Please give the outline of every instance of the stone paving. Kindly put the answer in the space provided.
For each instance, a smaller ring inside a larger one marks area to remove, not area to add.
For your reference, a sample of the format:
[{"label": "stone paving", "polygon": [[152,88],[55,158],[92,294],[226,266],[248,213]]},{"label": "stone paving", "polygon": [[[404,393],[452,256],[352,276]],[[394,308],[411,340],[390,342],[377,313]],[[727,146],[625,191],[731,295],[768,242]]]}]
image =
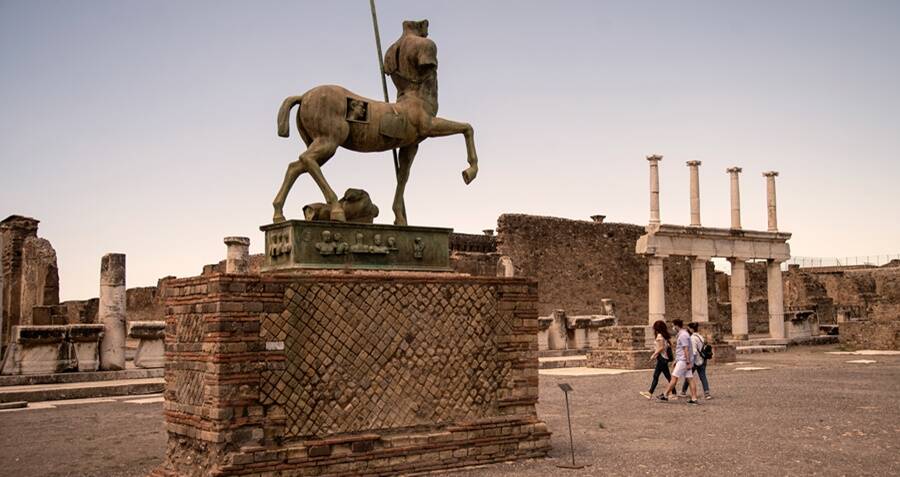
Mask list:
[{"label": "stone paving", "polygon": [[[739,363],[711,367],[708,371],[715,399],[691,408],[683,400],[667,403],[650,402],[637,394],[647,386],[651,373],[644,371],[602,375],[551,375],[564,371],[571,373],[579,368],[541,371],[539,413],[553,432],[551,458],[470,469],[447,474],[477,477],[569,475],[664,475],[675,473],[706,475],[899,475],[900,467],[900,355],[865,355],[865,363],[853,356],[825,353],[838,347],[791,347],[787,352],[747,356]],[[40,409],[0,411],[0,468],[10,476],[143,476],[163,458],[165,444],[159,396],[40,403]],[[570,383],[575,390],[570,396],[577,463],[591,464],[586,469],[570,471],[555,467],[569,460],[564,399],[558,383]],[[738,368],[767,368],[741,372]]]}]

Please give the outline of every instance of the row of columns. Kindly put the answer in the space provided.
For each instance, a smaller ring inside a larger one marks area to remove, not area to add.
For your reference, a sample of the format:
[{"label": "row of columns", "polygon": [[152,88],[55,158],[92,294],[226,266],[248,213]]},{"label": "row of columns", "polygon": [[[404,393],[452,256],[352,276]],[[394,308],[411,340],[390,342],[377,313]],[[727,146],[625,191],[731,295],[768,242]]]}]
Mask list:
[{"label": "row of columns", "polygon": [[[747,305],[748,301],[746,267],[746,259],[729,258],[732,268],[730,283],[730,291],[733,339],[746,340],[749,336]],[[780,261],[768,260],[767,267],[769,329],[771,338],[785,339],[782,277]],[[691,322],[709,322],[709,313],[707,275],[706,264],[710,257],[691,257]],[[651,326],[657,320],[665,321],[665,294],[663,256],[649,256],[648,260],[649,266],[649,322]]]},{"label": "row of columns", "polygon": [[[748,300],[746,266],[747,258],[730,257],[731,269],[730,292],[732,319],[732,334],[735,339],[746,340],[749,336],[747,305]],[[767,268],[769,327],[771,338],[785,339],[781,262],[768,259]],[[691,300],[692,322],[709,322],[706,264],[711,257],[691,257]],[[665,320],[665,294],[663,261],[665,256],[656,255],[648,257],[649,325],[658,320]],[[659,190],[659,163],[663,157],[659,155],[647,156],[650,166],[650,228],[660,225]],[[701,227],[699,183],[699,171],[700,161],[693,160],[686,163],[690,172],[690,185],[691,227]],[[743,171],[740,167],[731,167],[725,171],[730,175],[731,205],[731,229],[741,230],[739,174]],[[773,170],[762,173],[767,180],[767,211],[769,232],[777,232],[775,177],[779,174]]]},{"label": "row of columns", "polygon": [[[646,156],[650,166],[650,218],[649,222],[651,226],[660,224],[659,185],[659,163],[663,157],[659,155]],[[699,167],[703,162],[696,160],[686,161],[690,174],[690,225],[694,227],[701,227],[700,213]],[[730,177],[731,221],[731,228],[741,230],[741,212],[739,174],[743,171],[741,167],[733,167],[725,169]],[[766,178],[767,184],[767,232],[777,232],[777,220],[775,178],[779,173],[775,171],[767,171],[762,174]]]}]

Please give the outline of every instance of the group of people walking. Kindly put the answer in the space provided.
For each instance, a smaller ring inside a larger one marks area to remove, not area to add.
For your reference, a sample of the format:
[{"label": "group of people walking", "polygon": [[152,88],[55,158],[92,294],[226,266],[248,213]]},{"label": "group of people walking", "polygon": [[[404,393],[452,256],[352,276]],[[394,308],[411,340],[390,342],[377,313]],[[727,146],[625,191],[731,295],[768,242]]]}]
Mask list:
[{"label": "group of people walking", "polygon": [[[698,323],[690,323],[686,329],[682,320],[676,319],[672,321],[676,333],[674,352],[672,346],[671,335],[665,322],[660,320],[656,321],[652,326],[655,336],[655,349],[649,360],[655,361],[655,367],[649,391],[639,393],[648,399],[652,399],[661,374],[668,380],[668,385],[664,392],[656,396],[657,400],[664,401],[677,398],[676,392],[679,379],[682,380],[681,396],[686,397],[689,389],[690,393],[688,404],[698,404],[697,378],[701,383],[705,399],[712,399],[706,374],[707,361],[712,358],[712,348],[706,344],[706,340],[699,332]],[[674,361],[674,367],[670,373],[669,364]]]}]

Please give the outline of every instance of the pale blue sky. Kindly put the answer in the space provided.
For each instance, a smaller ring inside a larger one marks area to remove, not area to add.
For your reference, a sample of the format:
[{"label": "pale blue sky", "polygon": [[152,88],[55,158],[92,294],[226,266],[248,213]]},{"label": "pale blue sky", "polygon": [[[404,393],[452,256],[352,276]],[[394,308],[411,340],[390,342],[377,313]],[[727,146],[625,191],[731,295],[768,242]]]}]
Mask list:
[{"label": "pale blue sky", "polygon": [[[474,124],[481,168],[479,178],[467,188],[460,178],[466,154],[462,137],[431,139],[421,146],[406,195],[411,224],[445,226],[469,233],[494,227],[501,212],[518,212],[583,219],[600,212],[611,221],[647,223],[647,153],[664,154],[661,172],[662,219],[668,223],[689,223],[687,159],[700,159],[703,225],[728,226],[728,166],[741,165],[744,227],[765,229],[765,170],[778,169],[779,226],[795,234],[791,242],[795,255],[834,256],[900,253],[900,163],[900,1],[628,1],[382,1],[378,4],[384,45],[398,38],[401,20],[428,18],[440,57],[440,115]],[[271,221],[271,202],[287,165],[303,149],[295,133],[287,140],[275,135],[275,114],[282,99],[323,83],[340,84],[369,97],[381,96],[367,1],[1,1],[0,9],[0,216],[17,213],[41,219],[40,233],[58,249],[63,299],[97,296],[100,255],[114,250],[128,254],[128,286],[150,285],[163,275],[191,276],[224,256],[223,236],[250,235],[253,253],[261,249],[260,225]],[[322,170],[336,190],[365,187],[383,211],[378,222],[392,223],[393,170],[389,153],[364,155],[341,150]],[[299,218],[301,205],[322,199],[311,178],[302,177],[289,198],[285,213]]]}]

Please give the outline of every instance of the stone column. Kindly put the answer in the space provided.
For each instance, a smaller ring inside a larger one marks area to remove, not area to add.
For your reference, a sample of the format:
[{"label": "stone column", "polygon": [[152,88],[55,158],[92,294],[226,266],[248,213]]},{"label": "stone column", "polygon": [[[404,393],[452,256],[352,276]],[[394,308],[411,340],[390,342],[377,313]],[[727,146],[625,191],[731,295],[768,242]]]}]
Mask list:
[{"label": "stone column", "polygon": [[662,159],[662,156],[658,155],[652,155],[647,157],[647,159],[650,163],[650,219],[649,221],[650,225],[660,225],[659,187],[658,164]]},{"label": "stone column", "polygon": [[660,320],[665,321],[665,297],[664,278],[663,257],[655,256],[648,257],[649,270],[648,305],[649,313],[648,322],[651,326],[655,321]]},{"label": "stone column", "polygon": [[784,322],[783,285],[781,267],[781,262],[773,260],[769,260],[767,264],[768,305],[769,313],[769,329],[771,338],[780,339],[786,338]]},{"label": "stone column", "polygon": [[700,212],[699,177],[699,165],[701,165],[701,161],[693,160],[686,163],[690,170],[690,209],[691,213],[690,217],[691,221],[690,226],[695,227],[701,227]]},{"label": "stone column", "polygon": [[126,306],[126,288],[125,284],[126,266],[125,254],[110,253],[102,256],[101,268],[100,292],[98,314],[99,322],[104,325],[104,332],[101,343],[100,356],[100,370],[125,370]]},{"label": "stone column", "polygon": [[763,176],[767,178],[767,206],[768,226],[767,230],[770,232],[778,232],[777,224],[775,179],[778,175],[778,172],[774,171],[763,172]]},{"label": "stone column", "polygon": [[233,236],[224,238],[224,242],[227,247],[225,273],[234,274],[245,274],[249,273],[249,251],[250,239],[246,237],[241,237]]},{"label": "stone column", "polygon": [[691,320],[694,322],[709,322],[708,296],[707,279],[707,270],[706,265],[709,258],[705,257],[695,257],[691,259],[691,304],[692,316]]},{"label": "stone column", "polygon": [[731,167],[726,170],[730,175],[731,209],[731,229],[741,229],[740,204],[739,175],[742,171],[742,168],[738,167]]},{"label": "stone column", "polygon": [[732,272],[730,282],[730,291],[732,322],[732,334],[734,339],[739,340],[748,340],[747,290],[746,285],[746,271],[744,258],[730,258]]}]

